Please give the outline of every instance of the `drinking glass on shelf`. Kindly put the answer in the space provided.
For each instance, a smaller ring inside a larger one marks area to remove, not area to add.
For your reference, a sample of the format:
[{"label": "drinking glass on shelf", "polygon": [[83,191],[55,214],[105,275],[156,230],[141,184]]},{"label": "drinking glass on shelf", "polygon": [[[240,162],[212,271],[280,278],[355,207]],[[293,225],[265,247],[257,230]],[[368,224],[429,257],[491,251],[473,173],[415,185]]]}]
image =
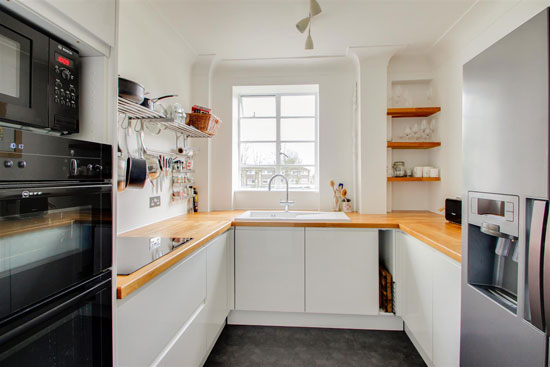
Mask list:
[{"label": "drinking glass on shelf", "polygon": [[420,129],[419,128],[418,123],[415,123],[412,127],[411,132],[412,130],[412,136],[414,139],[412,140],[418,140],[419,138]]},{"label": "drinking glass on shelf", "polygon": [[429,139],[429,133],[430,133],[427,121],[426,119],[423,119],[421,123],[420,130],[422,135],[422,139],[426,141],[427,140]]},{"label": "drinking glass on shelf", "polygon": [[430,123],[431,137],[432,140],[435,140],[436,131],[437,123],[437,119],[433,118]]},{"label": "drinking glass on shelf", "polygon": [[412,136],[413,136],[411,129],[408,125],[405,130],[404,135],[406,141],[410,141]]}]

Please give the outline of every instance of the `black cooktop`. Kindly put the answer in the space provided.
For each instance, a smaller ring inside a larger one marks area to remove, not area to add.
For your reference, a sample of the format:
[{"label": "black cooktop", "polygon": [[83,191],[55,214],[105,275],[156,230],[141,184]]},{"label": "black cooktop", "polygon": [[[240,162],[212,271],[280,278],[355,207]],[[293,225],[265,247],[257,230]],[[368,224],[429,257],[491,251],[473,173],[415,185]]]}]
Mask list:
[{"label": "black cooktop", "polygon": [[118,275],[128,275],[143,267],[148,264],[173,251],[182,245],[192,240],[192,238],[174,238],[152,237],[118,237],[116,246],[117,248],[117,271]]}]

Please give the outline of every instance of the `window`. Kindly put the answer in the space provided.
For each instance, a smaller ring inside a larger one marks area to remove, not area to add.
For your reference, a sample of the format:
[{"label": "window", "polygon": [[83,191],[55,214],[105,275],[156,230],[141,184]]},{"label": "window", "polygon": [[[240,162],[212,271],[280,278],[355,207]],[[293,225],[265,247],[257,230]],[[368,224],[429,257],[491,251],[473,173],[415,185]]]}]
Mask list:
[{"label": "window", "polygon": [[[280,93],[256,95],[252,94],[240,94],[238,100],[238,136],[239,180],[240,189],[267,189],[270,177],[278,173],[285,175],[289,182],[289,187],[295,190],[313,190],[318,188],[318,93]],[[274,181],[275,188],[283,188],[282,179]]]}]

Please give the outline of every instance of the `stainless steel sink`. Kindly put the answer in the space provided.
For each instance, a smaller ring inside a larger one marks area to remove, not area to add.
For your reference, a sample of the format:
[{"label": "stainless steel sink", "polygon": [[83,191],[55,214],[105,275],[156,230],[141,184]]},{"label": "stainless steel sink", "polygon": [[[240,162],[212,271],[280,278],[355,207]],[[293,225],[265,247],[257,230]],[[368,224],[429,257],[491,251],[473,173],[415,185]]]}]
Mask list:
[{"label": "stainless steel sink", "polygon": [[235,218],[235,221],[281,221],[304,222],[348,222],[352,220],[343,212],[329,212],[307,211],[291,211],[287,212],[283,211],[248,211]]}]

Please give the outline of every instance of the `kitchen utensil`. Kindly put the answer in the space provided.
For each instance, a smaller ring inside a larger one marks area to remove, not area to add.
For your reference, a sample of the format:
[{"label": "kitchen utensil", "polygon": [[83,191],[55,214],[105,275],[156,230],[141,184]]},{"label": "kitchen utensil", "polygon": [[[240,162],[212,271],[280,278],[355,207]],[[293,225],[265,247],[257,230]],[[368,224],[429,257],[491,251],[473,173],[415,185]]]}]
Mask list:
[{"label": "kitchen utensil", "polygon": [[174,94],[172,95],[167,95],[151,99],[146,97],[142,99],[144,100],[140,103],[140,104],[145,107],[149,108],[150,110],[154,110],[155,103],[159,101],[160,100],[173,97],[177,97],[179,95]]},{"label": "kitchen utensil", "polygon": [[144,188],[147,176],[147,165],[145,160],[141,158],[133,158],[131,155],[128,147],[127,134],[124,134],[128,156],[126,161],[126,187]]},{"label": "kitchen utensil", "polygon": [[412,175],[412,169],[408,168],[406,170],[406,176],[411,177]]},{"label": "kitchen utensil", "polygon": [[127,160],[123,158],[122,151],[119,145],[118,148],[118,158],[117,179],[117,191],[120,192],[124,191],[126,189],[127,181]]},{"label": "kitchen utensil", "polygon": [[423,167],[414,167],[413,170],[413,177],[422,177],[423,175]]},{"label": "kitchen utensil", "polygon": [[118,95],[121,97],[141,105],[144,99],[144,87],[140,84],[130,80],[123,78],[118,77]]}]

